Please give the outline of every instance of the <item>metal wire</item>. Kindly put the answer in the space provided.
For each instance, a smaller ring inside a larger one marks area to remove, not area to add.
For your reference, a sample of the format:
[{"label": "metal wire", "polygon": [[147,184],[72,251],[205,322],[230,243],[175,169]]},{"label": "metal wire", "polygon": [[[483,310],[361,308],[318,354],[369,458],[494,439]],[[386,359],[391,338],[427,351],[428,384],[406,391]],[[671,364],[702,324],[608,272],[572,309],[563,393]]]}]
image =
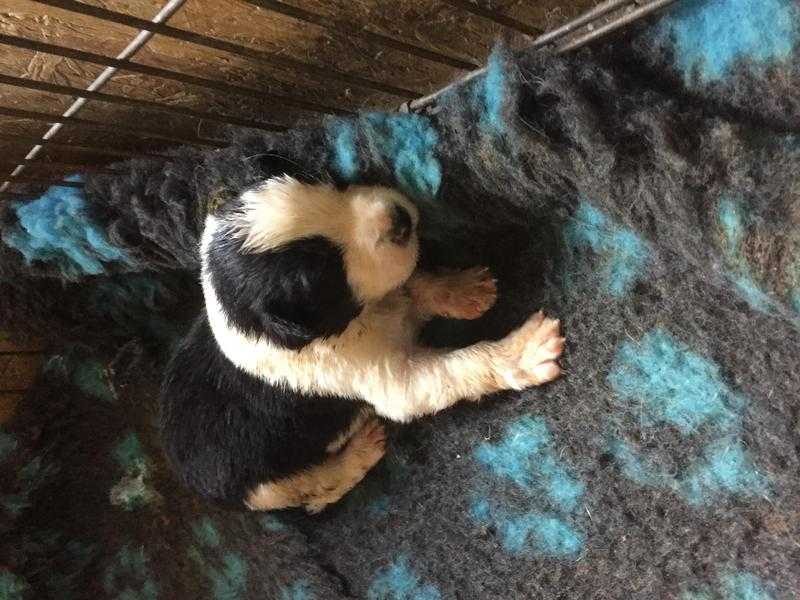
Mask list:
[{"label": "metal wire", "polygon": [[218,50],[267,64],[280,66],[295,72],[306,73],[325,80],[335,81],[396,96],[400,98],[412,98],[418,96],[418,92],[345,72],[329,67],[323,67],[289,57],[256,49],[213,37],[159,23],[155,23],[126,14],[72,0],[31,0],[38,3],[89,16],[106,21],[153,32],[163,36]]},{"label": "metal wire", "polygon": [[[118,70],[128,70],[236,94],[278,98],[265,92],[128,62],[156,33],[263,61],[272,61],[284,66],[325,75],[330,78],[397,95],[408,95],[414,92],[282,57],[275,57],[261,51],[166,25],[167,21],[187,0],[169,0],[151,21],[70,0],[33,0],[40,3],[139,28],[139,33],[116,58],[112,58],[0,33],[0,43],[73,58],[107,66],[85,90],[41,82],[34,82],[0,74],[0,83],[75,96],[73,104],[60,116],[43,114],[0,107],[0,114],[13,114],[19,117],[53,122],[50,128],[11,172],[9,179],[0,185],[0,195],[14,182],[46,183],[42,180],[19,176],[28,165],[38,164],[35,160],[46,144],[62,148],[67,145],[49,141],[67,124],[105,127],[109,125],[73,116],[90,100],[132,105],[181,114],[195,118],[215,120],[265,129],[283,129],[279,125],[199,112],[142,100],[130,99],[98,92]],[[549,47],[556,55],[575,50],[673,3],[678,0],[606,0],[573,20],[535,38],[528,49]],[[462,69],[475,67],[470,62],[366,30],[355,25],[329,16],[310,12],[277,0],[241,0],[246,3],[312,24],[352,35],[433,61]],[[477,6],[466,0],[443,0],[449,4],[533,36],[538,30],[512,18]],[[432,107],[447,91],[485,73],[486,68],[472,70],[455,82],[431,94],[402,104],[399,111],[418,112]],[[154,138],[211,146],[222,146],[217,141],[197,137],[191,139],[158,131],[127,128],[126,132]],[[279,97],[299,109],[350,115],[350,111],[322,105],[301,99]],[[93,152],[91,147],[77,145],[70,149]],[[80,186],[67,182],[70,187]]]},{"label": "metal wire", "polygon": [[[140,31],[135,37],[122,51],[116,58],[121,61],[127,61],[137,53],[153,36],[153,32],[147,31]],[[37,143],[28,153],[25,157],[26,160],[31,160],[39,154],[47,141],[56,136],[63,126],[62,121],[52,124],[46,133],[42,136],[41,143]],[[186,0],[169,0],[151,21],[155,23],[159,23],[167,20],[182,7]],[[114,75],[118,71],[117,67],[109,66],[103,70],[97,78],[88,85],[87,91],[99,91]],[[73,117],[87,102],[86,98],[78,97],[62,115],[66,118]],[[19,175],[25,168],[26,164],[20,164],[9,174],[11,179]],[[0,186],[0,192],[5,191],[10,184],[10,180],[6,180]]]},{"label": "metal wire", "polygon": [[[607,0],[569,22],[536,38],[526,50],[551,46],[555,54],[561,54],[575,50],[612,32],[661,9],[679,0]],[[486,67],[472,71],[445,87],[430,94],[409,102],[404,103],[397,109],[401,112],[419,112],[433,106],[447,92],[485,73]]]}]

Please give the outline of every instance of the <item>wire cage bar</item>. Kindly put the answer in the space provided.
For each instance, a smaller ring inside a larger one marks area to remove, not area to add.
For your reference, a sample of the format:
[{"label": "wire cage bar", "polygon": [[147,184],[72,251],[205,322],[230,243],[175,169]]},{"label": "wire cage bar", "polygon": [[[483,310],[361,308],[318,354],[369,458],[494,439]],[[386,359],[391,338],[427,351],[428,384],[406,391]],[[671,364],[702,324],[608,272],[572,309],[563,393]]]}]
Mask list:
[{"label": "wire cage bar", "polygon": [[[411,39],[406,35],[343,15],[321,13],[317,2],[309,9],[299,0],[236,0],[249,19],[282,19],[303,30],[310,28],[322,31],[345,44],[372,52],[373,67],[364,72],[320,62],[318,56],[295,56],[261,47],[252,40],[227,37],[216,31],[194,31],[190,26],[167,24],[184,9],[185,0],[168,0],[152,20],[75,0],[29,0],[44,10],[52,10],[130,32],[130,42],[116,56],[0,29],[0,45],[13,52],[30,53],[73,61],[99,73],[86,87],[9,71],[0,61],[0,89],[71,99],[68,108],[59,114],[28,105],[15,107],[0,99],[0,115],[20,125],[22,131],[4,135],[2,142],[7,151],[0,165],[0,196],[11,199],[25,194],[14,186],[49,185],[82,186],[60,178],[70,172],[94,172],[108,170],[107,163],[135,156],[165,157],[168,146],[187,144],[205,148],[224,148],[226,128],[246,128],[265,131],[281,131],[299,120],[327,115],[351,115],[372,105],[362,99],[378,93],[384,102],[403,101],[396,110],[418,112],[434,110],[437,101],[448,89],[483,73],[478,61],[459,50],[430,40]],[[471,0],[432,0],[459,19],[477,19],[517,38],[519,50],[540,49],[557,53],[573,51],[672,4],[678,0],[605,0],[591,5],[584,13],[548,31],[524,19]],[[154,38],[210,52],[221,61],[236,60],[309,78],[322,88],[313,92],[302,85],[292,86],[290,93],[266,80],[263,86],[222,77],[195,74],[178,63],[165,65],[138,59]],[[420,85],[397,82],[381,59],[388,52],[413,65],[421,61],[442,72],[452,83],[425,95]],[[133,76],[210,99],[194,106],[102,88]],[[107,112],[119,108],[142,116],[129,123],[76,115],[90,104]],[[50,125],[42,135],[32,133],[37,123]],[[225,107],[211,99],[219,96],[232,99]],[[261,106],[264,112],[242,109],[238,104]],[[344,90],[343,94],[327,94],[327,86]],[[175,127],[159,126],[158,119],[171,121]]]}]

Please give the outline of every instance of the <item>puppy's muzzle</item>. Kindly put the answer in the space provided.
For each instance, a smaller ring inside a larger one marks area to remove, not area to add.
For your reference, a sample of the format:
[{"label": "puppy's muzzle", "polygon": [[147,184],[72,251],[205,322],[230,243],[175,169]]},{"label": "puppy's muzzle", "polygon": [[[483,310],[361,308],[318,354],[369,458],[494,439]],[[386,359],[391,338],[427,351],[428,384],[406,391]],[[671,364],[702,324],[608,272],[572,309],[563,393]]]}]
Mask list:
[{"label": "puppy's muzzle", "polygon": [[413,222],[408,210],[396,203],[392,209],[391,222],[391,228],[389,232],[389,240],[393,243],[404,247],[409,241],[413,228]]}]

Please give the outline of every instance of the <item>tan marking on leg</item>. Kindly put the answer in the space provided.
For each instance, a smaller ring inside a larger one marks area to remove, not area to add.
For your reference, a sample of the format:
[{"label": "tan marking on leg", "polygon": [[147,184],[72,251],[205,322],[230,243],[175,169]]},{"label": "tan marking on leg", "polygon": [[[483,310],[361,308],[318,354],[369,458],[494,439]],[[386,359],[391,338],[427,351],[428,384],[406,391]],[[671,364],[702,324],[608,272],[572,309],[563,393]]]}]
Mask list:
[{"label": "tan marking on leg", "polygon": [[457,319],[477,319],[493,306],[497,297],[496,283],[488,269],[483,266],[460,271],[439,274],[421,273],[415,274],[408,283],[408,289],[418,313],[423,317],[438,316]]},{"label": "tan marking on leg", "polygon": [[374,415],[374,410],[368,406],[362,408],[357,414],[346,429],[333,441],[326,447],[326,451],[332,454],[340,451],[356,432],[360,430],[370,416]]},{"label": "tan marking on leg", "polygon": [[385,454],[385,430],[377,419],[368,419],[352,437],[339,454],[333,455],[322,463],[290,477],[258,486],[248,495],[245,504],[252,510],[271,510],[303,506],[308,513],[316,514],[328,505],[337,501],[361,481],[366,474]]}]

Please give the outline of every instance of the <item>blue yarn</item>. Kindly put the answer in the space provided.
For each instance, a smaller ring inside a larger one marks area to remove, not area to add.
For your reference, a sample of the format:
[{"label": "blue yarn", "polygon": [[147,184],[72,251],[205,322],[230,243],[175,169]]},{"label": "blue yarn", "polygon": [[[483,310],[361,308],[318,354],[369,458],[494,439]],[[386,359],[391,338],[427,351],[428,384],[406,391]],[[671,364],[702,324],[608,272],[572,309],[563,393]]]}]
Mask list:
[{"label": "blue yarn", "polygon": [[712,600],[712,598],[721,597],[725,600],[773,600],[773,596],[769,592],[765,582],[751,574],[746,572],[729,572],[719,577],[720,585],[715,596],[707,585],[698,590],[685,591],[681,596],[681,600]]},{"label": "blue yarn", "polygon": [[[37,199],[31,202],[13,204],[19,223],[3,232],[3,242],[21,253],[28,264],[39,261],[55,264],[66,278],[75,278],[85,275],[96,275],[105,273],[105,263],[133,264],[132,260],[122,251],[110,245],[102,229],[87,220],[85,195],[81,189],[53,186]],[[81,175],[67,177],[67,181],[82,181]]]},{"label": "blue yarn", "polygon": [[259,525],[266,531],[273,532],[283,532],[287,531],[286,525],[279,519],[273,515],[266,514],[259,517],[258,520]]},{"label": "blue yarn", "polygon": [[800,313],[800,287],[791,292],[790,299],[790,303],[792,307],[796,312]]},{"label": "blue yarn", "polygon": [[671,490],[676,493],[691,506],[707,506],[721,493],[734,494],[747,497],[764,496],[768,491],[767,479],[759,473],[738,439],[732,437],[719,439],[706,447],[702,457],[695,460],[687,472],[681,477],[672,476],[645,459],[633,450],[630,445],[620,440],[613,440],[609,448],[623,475],[638,485]]},{"label": "blue yarn", "polygon": [[107,402],[112,402],[116,400],[116,395],[110,383],[105,365],[96,360],[88,359],[80,361],[74,366],[72,374],[72,380],[74,384],[86,394]]},{"label": "blue yarn", "polygon": [[507,79],[504,62],[504,55],[496,48],[489,58],[485,73],[474,90],[474,100],[480,115],[479,122],[482,128],[494,134],[504,132],[505,124],[503,120],[503,110],[507,88]]},{"label": "blue yarn", "polygon": [[766,583],[760,579],[749,573],[743,572],[734,573],[728,574],[721,578],[725,600],[773,600],[773,596],[768,592]]},{"label": "blue yarn", "polygon": [[380,569],[368,591],[368,599],[373,600],[440,600],[441,595],[437,588],[431,585],[422,583],[420,577],[410,568],[407,556],[401,555],[388,568]]},{"label": "blue yarn", "polygon": [[223,555],[222,560],[222,569],[211,568],[208,574],[212,582],[213,597],[217,600],[234,600],[241,598],[247,587],[248,565],[242,557],[235,553],[228,552]]},{"label": "blue yarn", "polygon": [[580,253],[589,250],[601,256],[602,260],[599,275],[602,285],[611,296],[617,298],[624,296],[643,275],[649,260],[649,250],[647,244],[633,232],[614,223],[603,213],[588,202],[581,202],[572,219],[567,225],[564,232],[565,240],[569,247]]},{"label": "blue yarn", "polygon": [[758,472],[740,441],[724,438],[706,447],[704,459],[693,466],[687,474],[680,482],[680,493],[690,505],[702,505],[709,504],[713,496],[720,491],[751,497],[766,495],[768,488],[767,479]]},{"label": "blue yarn", "polygon": [[382,517],[388,514],[390,505],[389,496],[385,494],[382,494],[372,500],[367,505],[367,509],[371,516],[376,517]]},{"label": "blue yarn", "polygon": [[22,600],[28,596],[29,584],[23,579],[7,569],[3,568],[0,571],[0,598],[3,600]]},{"label": "blue yarn", "polygon": [[698,590],[686,591],[681,594],[680,600],[714,600],[714,597],[711,591],[706,588],[702,588],[704,589]]},{"label": "blue yarn", "polygon": [[354,181],[358,175],[359,167],[359,163],[356,145],[356,129],[353,122],[344,120],[337,120],[332,122],[329,128],[329,137],[331,138],[333,153],[332,161],[333,167],[338,175],[347,181]]},{"label": "blue yarn", "polygon": [[668,475],[659,470],[657,466],[641,457],[628,443],[619,439],[613,439],[609,444],[609,451],[614,458],[624,476],[640,486],[665,487],[674,487],[674,480]]},{"label": "blue yarn", "polygon": [[635,452],[632,447],[622,440],[612,439],[609,449],[624,476],[639,485],[671,489],[692,506],[708,505],[720,492],[753,497],[765,495],[768,489],[767,479],[757,471],[741,442],[741,416],[747,400],[726,385],[716,364],[694,353],[686,346],[661,329],[653,329],[637,343],[627,342],[622,343],[613,361],[608,377],[609,384],[619,397],[637,406],[630,406],[633,412],[641,416],[643,427],[668,423],[684,435],[694,434],[702,426],[709,428],[715,439],[704,448],[702,456],[696,457],[683,475],[677,477],[667,473]]},{"label": "blue yarn", "polygon": [[741,245],[744,239],[746,231],[746,221],[743,204],[739,201],[735,201],[729,198],[724,198],[719,201],[717,212],[719,221],[725,237],[727,251],[731,253],[737,252]]},{"label": "blue yarn", "polygon": [[221,537],[217,529],[212,520],[208,517],[204,517],[192,525],[192,529],[196,539],[203,545],[210,548],[215,548],[221,546]]},{"label": "blue yarn", "polygon": [[368,138],[373,142],[383,158],[392,165],[394,175],[402,191],[415,199],[432,199],[438,191],[442,176],[440,163],[435,154],[438,137],[428,118],[419,115],[388,113],[369,113],[364,118]]},{"label": "blue yarn", "polygon": [[247,588],[247,581],[249,566],[241,555],[231,552],[225,552],[219,557],[218,553],[222,551],[222,539],[218,530],[213,521],[208,517],[204,517],[193,524],[192,528],[195,538],[204,549],[206,553],[216,554],[220,564],[218,568],[205,557],[204,552],[193,545],[188,548],[188,555],[208,577],[211,583],[212,595],[215,600],[236,600],[242,597]]},{"label": "blue yarn", "polygon": [[748,59],[761,66],[789,59],[800,35],[798,31],[797,20],[800,14],[792,0],[688,0],[681,3],[660,22],[659,31],[662,38],[668,36],[674,40],[677,66],[683,73],[687,83],[691,82],[692,75],[696,69],[702,84],[718,80],[729,74],[738,60]]},{"label": "blue yarn", "polygon": [[282,589],[280,595],[280,600],[312,600],[313,596],[311,592],[311,585],[305,580],[300,580],[295,582],[289,587]]},{"label": "blue yarn", "polygon": [[69,352],[63,355],[57,355],[48,360],[44,367],[44,372],[56,372],[69,381],[88,396],[110,403],[114,402],[117,397],[109,376],[106,365],[93,358],[77,356]]},{"label": "blue yarn", "polygon": [[130,545],[126,544],[115,557],[114,561],[107,567],[103,580],[103,585],[106,593],[119,599],[130,600],[156,600],[158,596],[158,587],[147,566],[148,559],[143,548],[133,549]]},{"label": "blue yarn", "polygon": [[584,485],[572,477],[558,462],[552,439],[544,419],[535,417],[526,416],[508,425],[501,441],[496,444],[483,443],[475,451],[475,458],[485,465],[496,475],[508,478],[528,491],[539,491],[559,511],[573,511],[584,492]]},{"label": "blue yarn", "polygon": [[763,312],[769,312],[773,306],[773,301],[760,287],[751,275],[749,263],[742,252],[742,246],[744,241],[749,220],[749,216],[743,203],[739,200],[735,201],[729,198],[723,198],[719,202],[717,212],[719,224],[724,237],[723,250],[730,271],[728,277],[741,297],[754,309]]},{"label": "blue yarn", "polygon": [[732,282],[739,294],[752,308],[761,312],[769,312],[773,305],[773,302],[769,295],[763,291],[750,275],[746,274],[738,274],[730,277]]},{"label": "blue yarn", "polygon": [[657,328],[648,333],[638,342],[623,342],[614,359],[607,379],[618,396],[632,404],[641,405],[644,410],[640,411],[632,406],[637,413],[641,412],[644,426],[668,422],[684,434],[692,433],[705,423],[727,430],[739,426],[739,414],[745,403],[744,398],[730,390],[723,380],[718,366],[694,352],[663,330]]},{"label": "blue yarn", "polygon": [[484,526],[494,525],[497,529],[503,549],[510,553],[521,554],[531,549],[537,554],[554,558],[574,558],[582,550],[584,543],[583,535],[556,515],[531,512],[516,516],[508,514],[501,510],[493,510],[488,501],[482,498],[473,502],[470,513],[474,520]]},{"label": "blue yarn", "polygon": [[112,456],[121,468],[126,470],[139,469],[144,465],[146,461],[143,449],[139,440],[135,432],[130,432],[123,440],[116,445],[112,451]]}]

